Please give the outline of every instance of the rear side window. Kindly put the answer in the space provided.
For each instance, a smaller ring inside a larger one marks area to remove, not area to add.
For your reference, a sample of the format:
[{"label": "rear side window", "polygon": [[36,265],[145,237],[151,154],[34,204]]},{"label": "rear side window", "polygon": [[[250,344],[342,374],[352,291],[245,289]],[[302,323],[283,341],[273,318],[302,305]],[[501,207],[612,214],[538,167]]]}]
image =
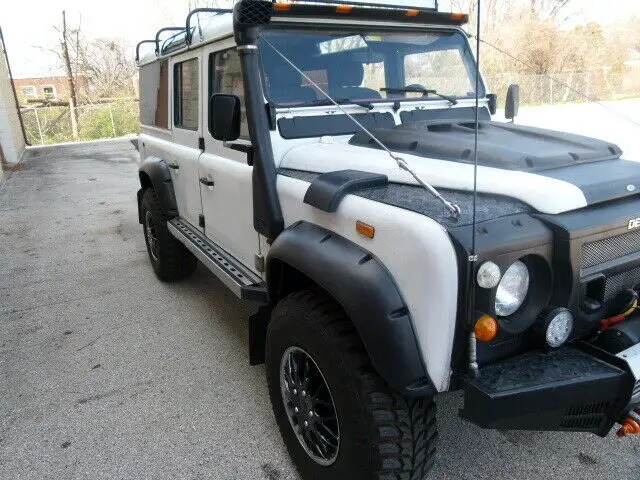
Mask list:
[{"label": "rear side window", "polygon": [[140,100],[140,120],[141,124],[165,129],[169,129],[168,90],[168,64],[167,59],[159,62],[155,62],[145,65],[140,68],[139,80]]},{"label": "rear side window", "polygon": [[[212,75],[209,94],[218,93],[232,94],[238,96],[241,101],[241,123],[240,136],[243,138],[249,138],[249,134],[244,97],[244,87],[240,59],[236,49],[231,49],[220,52],[215,52],[210,55],[209,62],[211,75]],[[212,64],[214,68],[211,68]]]},{"label": "rear side window", "polygon": [[174,125],[182,128],[195,130],[198,129],[199,90],[198,59],[191,59],[186,61],[174,64]]}]

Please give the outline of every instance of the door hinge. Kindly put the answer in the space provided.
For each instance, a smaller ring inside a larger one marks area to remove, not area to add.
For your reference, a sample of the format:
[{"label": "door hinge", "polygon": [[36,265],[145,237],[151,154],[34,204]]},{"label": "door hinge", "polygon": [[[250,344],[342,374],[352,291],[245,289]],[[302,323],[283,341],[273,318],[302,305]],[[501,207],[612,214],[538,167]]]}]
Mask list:
[{"label": "door hinge", "polygon": [[264,272],[265,270],[265,260],[263,255],[259,254],[255,254],[254,261],[255,267],[258,272]]},{"label": "door hinge", "polygon": [[198,148],[202,151],[206,150],[205,149],[205,141],[204,137],[199,137],[198,140]]},{"label": "door hinge", "polygon": [[199,226],[202,228],[206,227],[205,226],[205,218],[203,214],[200,214],[199,217]]}]

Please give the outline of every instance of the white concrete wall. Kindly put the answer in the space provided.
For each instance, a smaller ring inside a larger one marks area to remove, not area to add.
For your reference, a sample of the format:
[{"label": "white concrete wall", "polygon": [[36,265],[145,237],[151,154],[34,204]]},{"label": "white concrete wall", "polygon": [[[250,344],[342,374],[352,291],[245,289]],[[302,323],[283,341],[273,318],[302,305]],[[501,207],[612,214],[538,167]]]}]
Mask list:
[{"label": "white concrete wall", "polygon": [[0,144],[4,156],[4,160],[8,163],[17,163],[21,158],[25,150],[25,144],[21,128],[12,88],[11,83],[9,79],[8,70],[3,54],[0,58]]}]

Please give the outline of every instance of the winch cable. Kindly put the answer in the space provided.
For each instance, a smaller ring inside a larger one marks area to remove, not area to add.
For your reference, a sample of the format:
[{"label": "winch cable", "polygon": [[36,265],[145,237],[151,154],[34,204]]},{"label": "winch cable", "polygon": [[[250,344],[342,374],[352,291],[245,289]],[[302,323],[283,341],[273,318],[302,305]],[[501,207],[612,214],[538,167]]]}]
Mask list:
[{"label": "winch cable", "polygon": [[[636,121],[623,113],[602,103],[594,97],[588,95],[563,82],[552,75],[547,73],[540,74],[548,78],[558,84],[566,88],[570,91],[578,95],[592,103],[596,104],[608,111],[630,122],[635,125],[640,127],[640,122]],[[525,66],[531,69],[536,69],[535,65],[529,63],[513,55],[501,48],[485,40],[480,38],[480,32],[478,31],[476,35],[470,34],[468,35],[472,38],[476,38],[477,42],[475,43],[482,43],[492,48]]]},{"label": "winch cable", "polygon": [[[472,210],[471,254],[469,258],[471,277],[468,288],[468,305],[467,310],[469,317],[468,323],[471,327],[469,338],[469,368],[470,374],[474,377],[479,376],[479,369],[477,361],[477,342],[474,323],[475,317],[476,280],[475,278],[476,266],[478,259],[476,251],[476,219],[478,159],[479,135],[479,99],[480,77],[480,43],[479,40],[476,44],[475,94],[475,120],[474,143],[473,187]],[[481,5],[481,0],[477,1],[477,32],[478,40],[480,37]]]},{"label": "winch cable", "polygon": [[458,219],[460,215],[461,211],[460,207],[448,201],[431,185],[417,174],[407,163],[404,159],[394,153],[389,149],[372,133],[363,125],[349,113],[324,90],[282,53],[276,47],[263,37],[262,41],[267,45],[299,74],[324,96],[354,123],[394,160],[400,169],[407,171],[419,184],[436,198],[445,206],[446,212],[452,219]]}]

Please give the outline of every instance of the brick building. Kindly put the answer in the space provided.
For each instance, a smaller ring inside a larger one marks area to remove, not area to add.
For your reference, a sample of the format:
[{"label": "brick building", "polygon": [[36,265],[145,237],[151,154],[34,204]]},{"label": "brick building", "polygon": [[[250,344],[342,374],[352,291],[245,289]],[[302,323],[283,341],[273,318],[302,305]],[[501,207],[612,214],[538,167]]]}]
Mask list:
[{"label": "brick building", "polygon": [[[67,76],[50,76],[48,77],[23,77],[14,78],[14,83],[18,96],[23,103],[30,99],[67,100],[69,96],[69,90]],[[75,77],[76,83],[76,91],[77,95],[81,95],[85,91],[86,83],[86,76],[80,75]]]}]

